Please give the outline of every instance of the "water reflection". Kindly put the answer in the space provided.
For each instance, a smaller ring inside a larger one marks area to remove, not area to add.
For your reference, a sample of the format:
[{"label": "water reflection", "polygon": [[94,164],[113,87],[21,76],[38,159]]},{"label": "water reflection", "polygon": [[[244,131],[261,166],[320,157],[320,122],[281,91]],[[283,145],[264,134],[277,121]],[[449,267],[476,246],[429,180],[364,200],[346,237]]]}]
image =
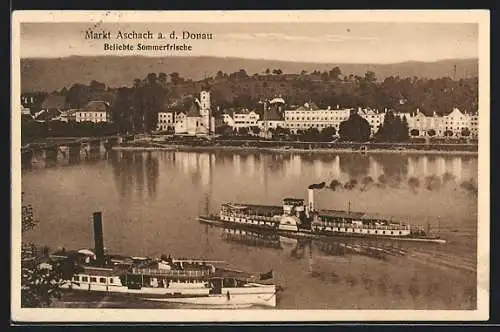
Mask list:
[{"label": "water reflection", "polygon": [[145,192],[147,188],[147,197],[153,199],[156,197],[158,181],[159,181],[159,164],[158,155],[151,152],[139,153],[130,153],[114,152],[108,154],[108,160],[112,167],[115,185],[121,197],[129,200],[134,192],[141,197]]},{"label": "water reflection", "polygon": [[391,257],[405,256],[407,251],[400,242],[378,239],[354,238],[310,239],[298,238],[283,236],[273,232],[258,231],[231,227],[220,228],[221,237],[223,241],[239,244],[245,246],[253,247],[270,248],[284,251],[292,258],[304,260],[317,257],[343,257],[362,256],[372,258],[378,260],[387,260]]},{"label": "water reflection", "polygon": [[[45,154],[34,154],[33,170],[23,170],[23,191],[29,194],[35,209],[43,221],[33,234],[35,242],[51,246],[80,247],[88,245],[93,230],[88,225],[88,216],[97,209],[105,211],[106,245],[120,253],[134,255],[153,255],[157,252],[167,252],[182,256],[196,256],[225,260],[244,270],[260,272],[274,268],[289,291],[279,307],[286,309],[365,308],[426,309],[429,302],[437,308],[473,308],[476,282],[473,272],[476,265],[477,197],[464,192],[477,192],[477,157],[472,156],[383,154],[379,155],[328,154],[280,154],[249,152],[241,153],[223,152],[205,153],[164,151],[146,152],[123,152],[111,151],[99,161],[88,161],[83,154],[78,166],[68,166],[63,156],[59,155],[53,169],[45,170]],[[439,232],[450,243],[431,252],[390,243],[333,239],[324,242],[256,234],[227,234],[221,239],[220,229],[205,228],[193,220],[201,213],[216,212],[222,202],[232,201],[279,205],[282,198],[291,195],[305,198],[307,185],[324,181],[328,184],[334,179],[342,183],[337,190],[325,189],[315,195],[318,207],[347,210],[349,201],[353,210],[411,219],[412,223],[425,226],[437,219]],[[376,186],[381,175],[389,179],[401,176],[401,188],[386,187],[382,189]],[[343,187],[351,179],[357,180],[357,186],[350,190]],[[368,296],[372,293],[388,298],[387,302]],[[420,277],[412,287],[413,272],[418,270]],[[433,300],[423,300],[428,292],[434,292]]]},{"label": "water reflection", "polygon": [[[327,155],[312,159],[307,155],[256,153],[237,154],[224,152],[211,153],[165,152],[158,153],[152,152],[135,153],[131,152],[110,152],[109,157],[116,183],[122,197],[130,197],[132,185],[142,194],[146,192],[149,197],[155,197],[160,173],[171,174],[176,169],[186,176],[192,186],[204,193],[212,193],[214,188],[226,185],[239,186],[238,180],[244,178],[257,184],[262,203],[270,203],[266,200],[280,201],[281,197],[275,197],[272,187],[276,185],[276,180],[284,178],[307,186],[311,178],[316,182],[325,181],[328,185],[333,181],[340,181],[334,190],[358,190],[365,191],[377,187],[406,188],[415,193],[420,190],[438,190],[444,185],[451,183],[457,188],[472,192],[477,191],[477,158],[457,156],[409,156],[394,154],[366,155],[358,154],[347,154]],[[293,184],[281,181],[280,185],[287,187]],[[224,172],[221,177],[217,177],[216,169]],[[241,186],[239,190],[247,190]],[[227,171],[232,170],[232,174]]]}]

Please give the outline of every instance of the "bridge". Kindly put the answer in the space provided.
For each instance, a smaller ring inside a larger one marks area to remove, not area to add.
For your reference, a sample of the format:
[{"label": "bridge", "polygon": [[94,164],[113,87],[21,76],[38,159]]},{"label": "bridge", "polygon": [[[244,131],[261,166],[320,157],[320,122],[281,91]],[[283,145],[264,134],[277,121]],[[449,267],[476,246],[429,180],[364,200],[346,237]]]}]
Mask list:
[{"label": "bridge", "polygon": [[49,138],[36,142],[32,142],[22,146],[21,149],[21,157],[22,165],[31,165],[33,156],[37,153],[43,153],[45,160],[57,160],[58,155],[60,154],[65,158],[69,158],[70,160],[79,160],[82,151],[88,155],[92,153],[99,152],[102,145],[107,152],[111,147],[120,143],[122,138],[123,137],[115,135],[113,136],[89,137],[73,137]]}]

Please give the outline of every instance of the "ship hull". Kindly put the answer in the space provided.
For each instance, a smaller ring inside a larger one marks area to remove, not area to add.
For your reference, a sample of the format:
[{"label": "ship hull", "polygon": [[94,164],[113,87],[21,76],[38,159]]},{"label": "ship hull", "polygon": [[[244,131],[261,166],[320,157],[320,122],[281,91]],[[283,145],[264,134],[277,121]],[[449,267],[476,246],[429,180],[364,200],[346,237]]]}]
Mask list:
[{"label": "ship hull", "polygon": [[78,284],[73,284],[71,285],[65,285],[61,288],[77,291],[118,294],[139,295],[145,295],[156,298],[182,296],[209,296],[209,288],[161,288],[151,287],[143,287],[139,289],[132,289],[125,286],[99,285],[92,285],[84,284],[86,285]]},{"label": "ship hull", "polygon": [[392,240],[421,242],[446,243],[445,240],[434,237],[399,236],[368,234],[354,233],[327,231],[321,231],[315,232],[309,229],[289,230],[279,229],[278,227],[270,229],[269,227],[262,227],[256,224],[226,221],[219,218],[206,216],[200,216],[196,219],[201,223],[222,227],[233,227],[242,229],[255,230],[272,233],[275,233],[282,236],[298,238],[347,238],[345,237],[354,238],[387,239]]},{"label": "ship hull", "polygon": [[268,307],[276,307],[276,289],[274,286],[270,286],[260,285],[262,286],[247,288],[243,287],[239,288],[223,288],[221,294],[212,294],[207,296],[177,297],[172,297],[156,298],[148,297],[142,298],[142,300],[193,305],[198,306],[206,306],[224,308],[259,306]]}]

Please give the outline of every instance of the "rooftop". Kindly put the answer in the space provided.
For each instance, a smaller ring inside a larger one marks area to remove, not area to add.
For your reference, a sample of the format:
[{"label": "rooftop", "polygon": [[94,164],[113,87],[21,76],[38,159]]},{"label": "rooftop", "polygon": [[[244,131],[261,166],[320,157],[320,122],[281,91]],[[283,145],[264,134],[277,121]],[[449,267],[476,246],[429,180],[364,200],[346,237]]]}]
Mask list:
[{"label": "rooftop", "polygon": [[105,112],[107,111],[109,107],[107,102],[103,101],[89,101],[83,108],[84,111],[91,112]]},{"label": "rooftop", "polygon": [[187,112],[187,116],[190,117],[198,117],[200,116],[199,107],[197,103],[193,102],[191,105],[191,106]]},{"label": "rooftop", "polygon": [[45,98],[45,99],[42,104],[41,108],[44,109],[64,109],[66,106],[66,99],[64,96],[56,95],[50,95]]}]

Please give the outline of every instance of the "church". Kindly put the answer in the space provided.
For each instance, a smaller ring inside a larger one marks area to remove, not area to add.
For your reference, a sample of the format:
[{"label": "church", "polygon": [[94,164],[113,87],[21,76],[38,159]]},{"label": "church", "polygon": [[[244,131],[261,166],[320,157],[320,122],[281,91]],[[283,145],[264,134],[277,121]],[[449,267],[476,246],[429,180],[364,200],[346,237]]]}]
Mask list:
[{"label": "church", "polygon": [[186,111],[177,112],[175,116],[175,134],[192,135],[190,136],[199,135],[208,135],[214,133],[214,118],[211,114],[211,110],[210,91],[201,91],[200,98],[196,98],[189,109]]}]

